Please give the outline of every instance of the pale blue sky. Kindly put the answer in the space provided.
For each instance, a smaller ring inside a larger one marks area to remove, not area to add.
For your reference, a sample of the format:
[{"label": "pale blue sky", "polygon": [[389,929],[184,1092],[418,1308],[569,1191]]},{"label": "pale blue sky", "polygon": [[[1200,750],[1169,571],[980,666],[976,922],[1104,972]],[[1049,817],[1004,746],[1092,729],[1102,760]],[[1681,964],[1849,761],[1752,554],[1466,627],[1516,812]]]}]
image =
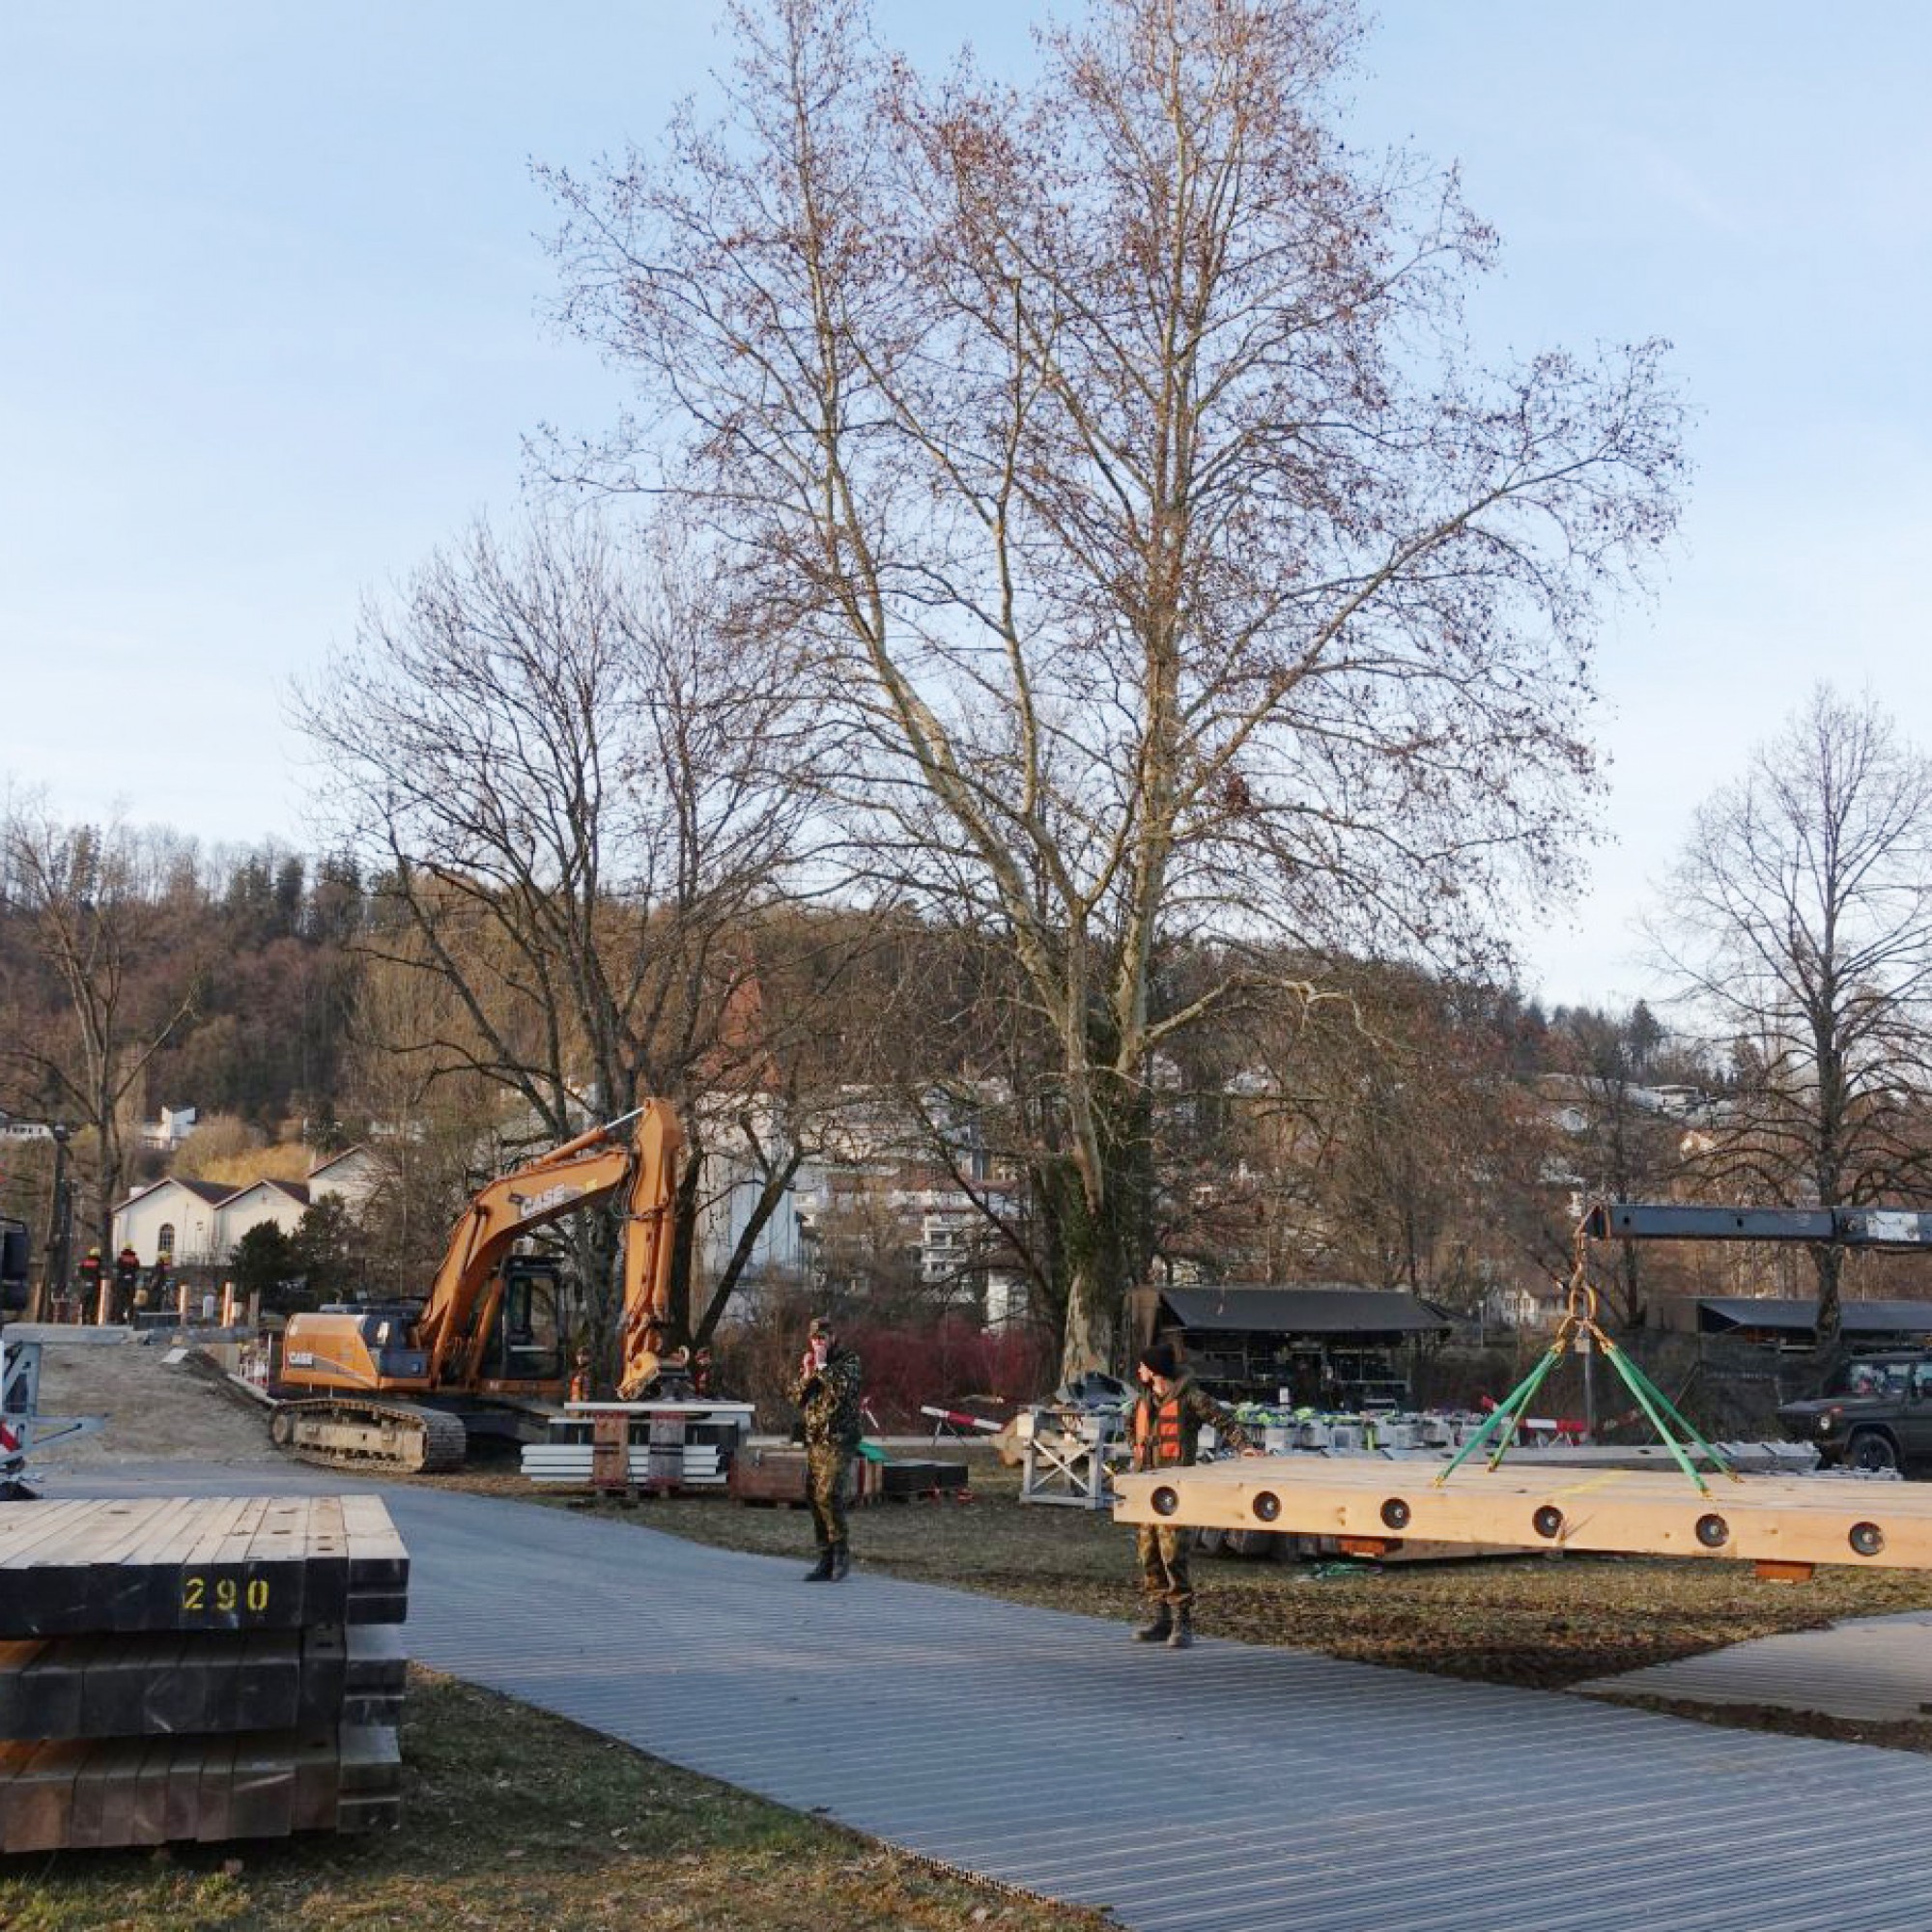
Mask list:
[{"label": "pale blue sky", "polygon": [[[540,420],[594,431],[618,400],[619,381],[537,320],[552,279],[538,238],[552,223],[526,161],[576,163],[652,130],[717,56],[712,0],[419,0],[388,5],[225,0],[0,0],[0,783],[48,787],[59,810],[170,822],[212,842],[301,837],[299,751],[282,724],[281,688],[351,635],[361,591],[394,580],[478,511],[508,514],[520,492],[521,437]],[[1606,844],[1570,922],[1524,942],[1528,977],[1556,1000],[1641,991],[1627,927],[1683,835],[1691,805],[1824,676],[1876,690],[1931,741],[1932,381],[1924,342],[1932,302],[1932,9],[1911,0],[1851,0],[1834,11],[1780,0],[1384,0],[1350,127],[1365,144],[1407,137],[1437,159],[1460,158],[1470,201],[1501,230],[1505,265],[1478,301],[1477,333],[1499,351],[1664,333],[1694,406],[1696,475],[1682,539],[1655,606],[1628,611],[1605,637],[1600,738],[1614,758]],[[1037,5],[1002,0],[956,8],[883,0],[880,15],[931,51],[969,32],[994,60],[1020,58]]]}]

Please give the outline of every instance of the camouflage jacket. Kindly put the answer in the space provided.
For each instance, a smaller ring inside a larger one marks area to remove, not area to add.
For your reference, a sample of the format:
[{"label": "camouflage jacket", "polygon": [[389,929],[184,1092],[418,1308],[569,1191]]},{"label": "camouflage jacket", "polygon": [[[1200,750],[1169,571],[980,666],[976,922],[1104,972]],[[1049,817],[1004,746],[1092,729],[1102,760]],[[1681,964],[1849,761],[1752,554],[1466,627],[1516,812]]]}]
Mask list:
[{"label": "camouflage jacket", "polygon": [[807,1445],[836,1444],[855,1449],[863,1434],[860,1407],[862,1378],[861,1359],[854,1350],[836,1346],[822,1368],[802,1368],[789,1386],[790,1398],[802,1411]]},{"label": "camouflage jacket", "polygon": [[1231,1411],[1208,1396],[1185,1371],[1159,1399],[1151,1388],[1142,1387],[1126,1414],[1128,1441],[1132,1444],[1134,1469],[1190,1465],[1197,1461],[1200,1432],[1205,1425],[1215,1428],[1220,1442],[1236,1450],[1248,1447],[1250,1438],[1236,1421]]}]

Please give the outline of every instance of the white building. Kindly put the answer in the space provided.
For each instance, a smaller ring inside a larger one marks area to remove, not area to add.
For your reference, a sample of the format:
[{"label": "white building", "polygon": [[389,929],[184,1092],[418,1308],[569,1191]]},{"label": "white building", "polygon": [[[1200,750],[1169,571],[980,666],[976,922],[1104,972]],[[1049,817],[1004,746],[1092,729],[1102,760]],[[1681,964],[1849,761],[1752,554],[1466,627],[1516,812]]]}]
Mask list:
[{"label": "white building", "polygon": [[1520,1283],[1498,1283],[1488,1288],[1482,1297],[1481,1312],[1487,1325],[1529,1331],[1542,1331],[1554,1326],[1564,1304],[1564,1291],[1549,1283],[1527,1288]]},{"label": "white building", "polygon": [[160,1108],[158,1121],[153,1122],[143,1122],[139,1128],[139,1139],[143,1148],[171,1152],[181,1145],[192,1131],[197,1122],[197,1109],[193,1107],[174,1108]]},{"label": "white building", "polygon": [[356,1144],[311,1169],[305,1184],[311,1202],[331,1199],[339,1200],[352,1213],[360,1209],[377,1190],[383,1177],[381,1160],[368,1147]]},{"label": "white building", "polygon": [[116,1248],[132,1247],[144,1267],[165,1261],[169,1265],[225,1265],[241,1238],[253,1227],[270,1222],[292,1236],[312,1201],[337,1198],[353,1212],[365,1202],[377,1182],[377,1162],[367,1150],[357,1146],[319,1165],[304,1183],[267,1179],[244,1186],[170,1177],[136,1191],[115,1211],[113,1236]]},{"label": "white building", "polygon": [[[802,1160],[753,1244],[743,1278],[749,1303],[762,1275],[812,1280],[824,1271],[823,1240],[828,1226],[860,1207],[893,1228],[923,1282],[935,1289],[961,1278],[983,1286],[985,1319],[996,1325],[1025,1313],[1024,1280],[1011,1269],[986,1265],[990,1226],[969,1194],[936,1164],[925,1133],[896,1095],[855,1087],[814,1123],[818,1149]],[[724,1272],[757,1205],[765,1180],[736,1122],[746,1099],[724,1095],[706,1135],[707,1164],[695,1253],[699,1278],[715,1281]],[[758,1096],[753,1126],[769,1157],[781,1162],[789,1151],[781,1108]],[[961,1127],[954,1155],[962,1170],[983,1184],[985,1163],[970,1127]]]},{"label": "white building", "polygon": [[226,1259],[228,1249],[220,1243],[219,1208],[236,1190],[224,1183],[168,1178],[137,1191],[114,1212],[113,1239],[117,1249],[131,1247],[145,1267],[165,1260],[170,1265],[216,1264]]},{"label": "white building", "polygon": [[265,1179],[227,1194],[217,1207],[214,1236],[216,1256],[223,1259],[231,1255],[240,1239],[254,1228],[269,1222],[279,1227],[285,1235],[293,1235],[309,1204],[310,1194],[307,1184]]}]

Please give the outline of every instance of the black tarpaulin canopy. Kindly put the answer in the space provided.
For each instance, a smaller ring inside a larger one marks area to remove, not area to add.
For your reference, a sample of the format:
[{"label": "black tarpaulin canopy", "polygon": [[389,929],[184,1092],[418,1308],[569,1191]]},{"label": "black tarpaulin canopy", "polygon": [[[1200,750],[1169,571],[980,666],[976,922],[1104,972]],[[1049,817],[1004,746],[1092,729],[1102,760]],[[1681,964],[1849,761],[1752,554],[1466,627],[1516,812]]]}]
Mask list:
[{"label": "black tarpaulin canopy", "polygon": [[1441,1312],[1406,1292],[1311,1285],[1161,1290],[1159,1300],[1169,1324],[1189,1332],[1258,1333],[1310,1335],[1396,1335],[1447,1334],[1453,1324]]}]

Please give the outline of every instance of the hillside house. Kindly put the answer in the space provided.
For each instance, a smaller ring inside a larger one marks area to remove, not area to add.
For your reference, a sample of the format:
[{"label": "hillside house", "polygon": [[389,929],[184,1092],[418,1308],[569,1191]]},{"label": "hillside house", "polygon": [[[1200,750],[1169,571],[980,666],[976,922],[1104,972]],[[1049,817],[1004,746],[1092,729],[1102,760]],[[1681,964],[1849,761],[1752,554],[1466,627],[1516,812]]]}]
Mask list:
[{"label": "hillside house", "polygon": [[216,1207],[215,1257],[226,1259],[245,1233],[262,1224],[273,1224],[292,1236],[310,1202],[310,1192],[306,1184],[265,1179],[229,1193]]},{"label": "hillside house", "polygon": [[219,1208],[236,1190],[228,1184],[168,1177],[135,1192],[114,1212],[113,1238],[117,1249],[132,1247],[144,1267],[164,1262],[171,1266],[212,1264],[225,1260],[229,1249],[222,1242]]},{"label": "hillside house", "polygon": [[169,1177],[135,1191],[115,1210],[113,1236],[116,1248],[132,1247],[144,1268],[163,1262],[172,1267],[213,1267],[226,1264],[241,1238],[253,1227],[270,1222],[292,1236],[312,1202],[333,1198],[355,1212],[367,1199],[377,1182],[377,1165],[367,1150],[357,1147],[320,1164],[302,1183],[268,1179],[239,1187],[227,1183]]}]

